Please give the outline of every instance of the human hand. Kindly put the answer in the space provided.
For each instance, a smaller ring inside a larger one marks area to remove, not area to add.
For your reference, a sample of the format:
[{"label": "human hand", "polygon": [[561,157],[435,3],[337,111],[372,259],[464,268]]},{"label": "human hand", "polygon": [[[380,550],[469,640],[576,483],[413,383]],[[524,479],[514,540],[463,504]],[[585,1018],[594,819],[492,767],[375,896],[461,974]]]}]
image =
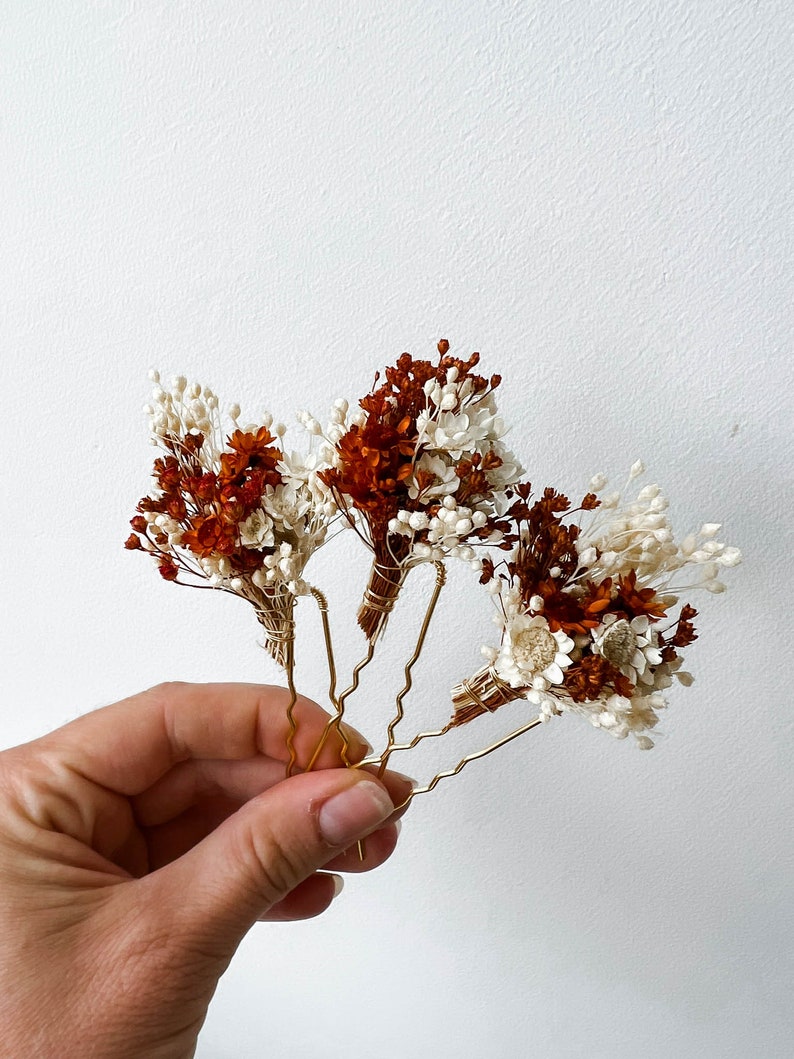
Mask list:
[{"label": "human hand", "polygon": [[[326,910],[336,893],[336,876],[317,871],[364,871],[381,864],[395,848],[397,811],[410,792],[410,782],[388,771],[379,783],[368,771],[340,768],[341,738],[332,732],[313,771],[285,778],[288,692],[267,686],[169,684],[155,688],[85,716],[36,741],[0,753],[0,1056],[12,1058],[169,1059],[192,1055],[213,991],[242,938],[256,920],[304,919]],[[295,709],[297,766],[307,763],[328,717],[316,704],[300,697]],[[361,761],[367,748],[354,735],[348,756]],[[368,836],[362,862],[353,844]]]}]

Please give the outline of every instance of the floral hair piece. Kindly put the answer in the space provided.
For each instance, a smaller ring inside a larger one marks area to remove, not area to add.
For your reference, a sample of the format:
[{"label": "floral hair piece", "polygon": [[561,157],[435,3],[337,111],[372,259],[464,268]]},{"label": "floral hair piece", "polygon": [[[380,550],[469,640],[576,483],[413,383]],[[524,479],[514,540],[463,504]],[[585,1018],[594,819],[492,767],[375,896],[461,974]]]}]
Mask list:
[{"label": "floral hair piece", "polygon": [[385,373],[385,381],[359,402],[360,411],[331,435],[333,466],[319,473],[350,526],[358,530],[374,557],[357,621],[371,642],[383,631],[408,570],[422,562],[456,558],[476,562],[476,545],[502,537],[496,517],[508,487],[518,480],[521,468],[501,441],[506,429],[496,410],[494,393],[501,380],[497,374],[488,379],[473,373],[479,359],[477,352],[464,361],[449,355],[449,344],[439,343],[440,360],[435,364],[403,354]]},{"label": "floral hair piece", "polygon": [[[453,689],[453,725],[463,724],[510,701],[524,697],[539,708],[542,721],[566,711],[584,714],[593,724],[621,738],[634,734],[640,747],[648,750],[654,743],[645,733],[658,723],[658,710],[667,706],[663,693],[676,680],[690,686],[692,675],[682,670],[682,650],[696,638],[692,620],[698,613],[690,604],[680,604],[679,592],[699,587],[718,593],[726,587],[718,578],[720,569],[740,562],[740,552],[713,539],[720,526],[705,524],[699,533],[676,545],[666,513],[668,504],[656,485],[644,487],[633,502],[623,506],[620,493],[597,499],[607,480],[599,474],[575,513],[566,498],[547,488],[534,502],[529,484],[517,486],[517,497],[509,511],[515,546],[497,566],[486,557],[481,579],[493,596],[500,630],[500,646],[482,648],[488,664]],[[632,467],[629,482],[644,472],[641,462]],[[582,524],[570,520],[578,511]]]},{"label": "floral hair piece", "polygon": [[[326,428],[306,411],[298,416],[310,440],[302,455],[283,449],[284,428],[268,412],[257,422],[241,425],[239,405],[231,405],[224,420],[214,392],[178,376],[167,389],[155,371],[153,402],[147,406],[153,442],[162,451],[153,464],[153,490],[139,502],[126,548],[149,552],[165,580],[236,594],[253,606],[264,631],[264,646],[286,673],[291,692],[288,775],[295,765],[294,605],[301,596],[314,596],[322,615],[330,677],[331,717],[307,767],[312,768],[332,727],[342,732],[344,761],[348,745],[342,722],[346,700],[357,689],[362,668],[370,663],[409,570],[432,562],[436,579],[381,753],[366,760],[383,771],[391,755],[489,714],[513,700],[528,700],[537,715],[513,732],[440,773],[413,794],[431,791],[436,783],[540,723],[565,712],[578,713],[619,739],[633,734],[640,748],[648,749],[671,683],[692,684],[681,654],[696,637],[693,621],[698,612],[680,596],[693,590],[724,591],[720,570],[740,563],[740,551],[715,539],[720,527],[712,523],[677,544],[667,516],[668,503],[656,485],[645,486],[628,502],[622,492],[604,495],[607,478],[598,474],[577,508],[552,487],[536,494],[503,440],[507,432],[494,401],[501,377],[476,375],[479,355],[456,359],[442,339],[436,363],[402,354],[352,412],[346,399],[337,400]],[[398,744],[396,730],[440,592],[448,558],[469,564],[494,600],[499,643],[482,648],[486,663],[452,688],[453,713],[443,726]],[[367,654],[352,671],[350,685],[339,694],[324,593],[306,579],[312,553],[329,541],[333,523],[348,531],[340,539],[360,539],[372,557],[357,619],[367,641]],[[632,467],[626,488],[645,471],[640,462]]]},{"label": "floral hair piece", "polygon": [[153,441],[163,452],[153,463],[154,490],[140,501],[126,548],[148,551],[157,561],[160,574],[165,580],[228,591],[251,602],[265,631],[265,645],[278,664],[285,666],[287,647],[293,637],[294,599],[311,591],[302,574],[310,556],[324,543],[329,523],[337,512],[333,499],[319,476],[315,457],[284,452],[280,442],[286,429],[265,412],[260,423],[239,426],[240,408],[235,404],[228,410],[229,432],[225,439],[217,396],[207,387],[188,385],[184,377],[177,377],[170,392],[160,385],[159,373],[153,372],[153,403],[147,406]]}]

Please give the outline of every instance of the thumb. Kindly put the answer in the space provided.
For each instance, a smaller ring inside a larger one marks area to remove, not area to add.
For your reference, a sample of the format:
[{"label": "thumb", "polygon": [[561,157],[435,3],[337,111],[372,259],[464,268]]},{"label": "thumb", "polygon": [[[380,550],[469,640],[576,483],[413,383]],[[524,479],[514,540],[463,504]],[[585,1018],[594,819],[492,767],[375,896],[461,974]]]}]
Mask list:
[{"label": "thumb", "polygon": [[151,884],[156,892],[147,898],[169,918],[171,932],[201,943],[201,952],[210,949],[229,956],[251,925],[304,880],[345,849],[383,824],[395,810],[387,790],[370,775],[347,769],[333,769],[295,776],[282,782],[247,803],[191,850],[139,882]]}]

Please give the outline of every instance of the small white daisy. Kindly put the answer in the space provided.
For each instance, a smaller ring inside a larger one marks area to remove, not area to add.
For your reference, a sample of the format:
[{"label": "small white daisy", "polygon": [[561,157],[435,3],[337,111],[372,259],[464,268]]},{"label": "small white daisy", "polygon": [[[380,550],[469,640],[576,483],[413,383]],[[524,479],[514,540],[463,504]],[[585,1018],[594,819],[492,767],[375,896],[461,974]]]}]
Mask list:
[{"label": "small white daisy", "polygon": [[494,664],[497,674],[513,687],[531,687],[538,691],[546,690],[549,686],[563,683],[564,669],[571,665],[570,653],[575,647],[574,641],[562,631],[552,632],[546,618],[541,615],[530,616],[521,612],[508,621],[499,655]]},{"label": "small white daisy", "polygon": [[613,665],[635,685],[639,682],[646,683],[653,683],[652,667],[660,664],[662,660],[661,653],[656,643],[656,636],[652,629],[647,615],[640,615],[629,621],[609,613],[602,624],[592,631],[594,643],[592,649]]}]

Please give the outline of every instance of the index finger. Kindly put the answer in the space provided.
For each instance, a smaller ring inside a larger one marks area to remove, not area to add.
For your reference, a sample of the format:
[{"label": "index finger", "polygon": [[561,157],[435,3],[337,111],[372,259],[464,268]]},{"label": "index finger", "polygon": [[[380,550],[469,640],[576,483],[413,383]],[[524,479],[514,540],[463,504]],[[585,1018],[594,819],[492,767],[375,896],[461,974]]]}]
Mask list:
[{"label": "index finger", "polygon": [[[287,712],[291,694],[284,688],[265,685],[228,683],[220,684],[167,683],[158,686],[81,717],[39,741],[55,747],[59,761],[92,781],[128,796],[143,792],[177,763],[192,759],[238,760],[263,755],[286,763],[289,759],[287,743],[290,727]],[[298,769],[307,765],[327,723],[328,714],[314,701],[299,695],[294,707],[296,764]],[[342,738],[333,730],[316,763],[319,768],[341,766]],[[348,757],[352,762],[362,759],[367,749],[364,739],[348,728],[350,739]]]}]

